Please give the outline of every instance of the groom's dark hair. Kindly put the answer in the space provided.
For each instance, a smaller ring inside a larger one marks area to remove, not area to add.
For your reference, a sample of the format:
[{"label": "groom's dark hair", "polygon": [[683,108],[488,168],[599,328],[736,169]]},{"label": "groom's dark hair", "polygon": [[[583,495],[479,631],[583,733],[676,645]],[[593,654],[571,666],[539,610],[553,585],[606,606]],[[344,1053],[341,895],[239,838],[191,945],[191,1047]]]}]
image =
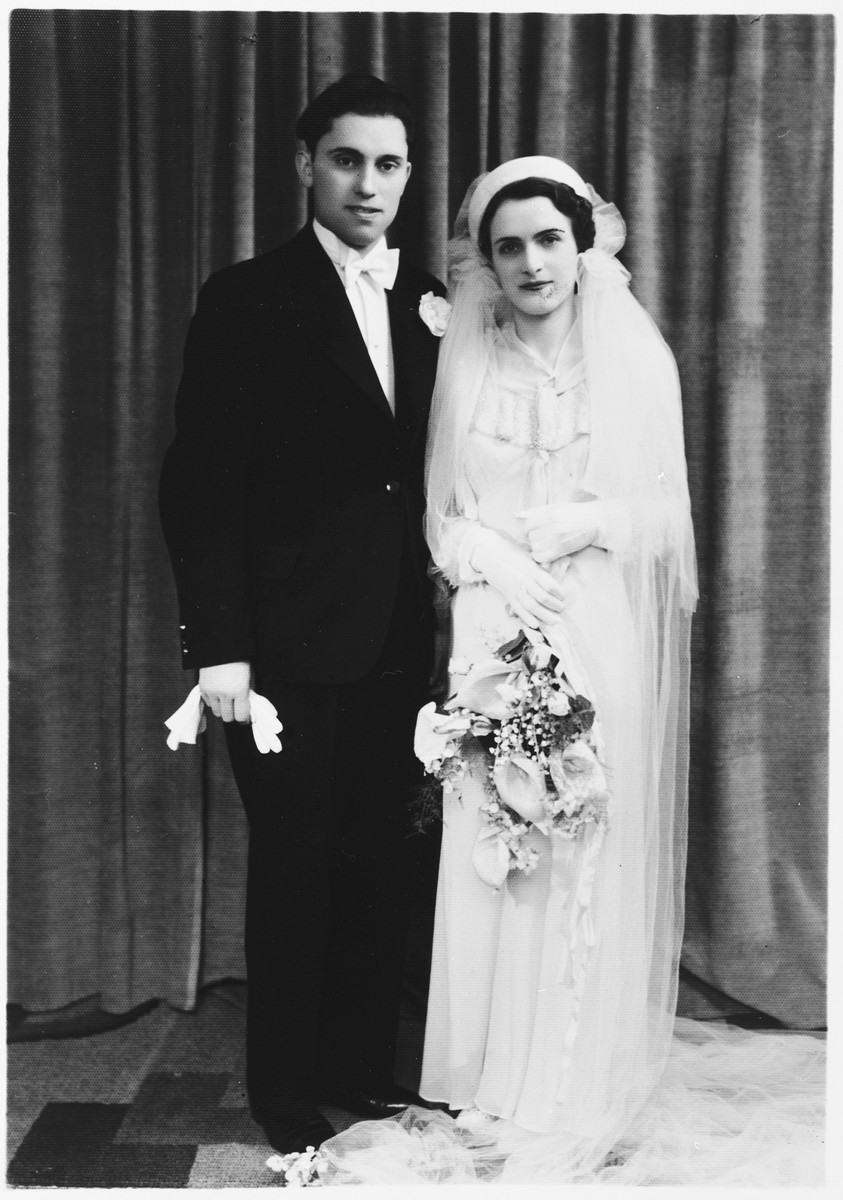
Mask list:
[{"label": "groom's dark hair", "polygon": [[295,129],[296,137],[305,144],[311,155],[315,154],[318,141],[331,130],[335,118],[350,113],[366,116],[394,116],[403,122],[406,132],[408,147],[412,145],[415,132],[415,120],[406,97],[391,85],[372,75],[348,74],[337,80],[312,100],[299,117]]}]

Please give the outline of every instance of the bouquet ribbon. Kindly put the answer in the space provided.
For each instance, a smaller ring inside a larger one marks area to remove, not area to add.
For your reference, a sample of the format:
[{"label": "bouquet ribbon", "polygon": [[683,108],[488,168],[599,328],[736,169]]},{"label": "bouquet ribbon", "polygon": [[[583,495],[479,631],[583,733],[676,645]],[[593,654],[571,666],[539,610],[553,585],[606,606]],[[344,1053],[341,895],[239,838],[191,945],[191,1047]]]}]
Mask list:
[{"label": "bouquet ribbon", "polygon": [[[180,744],[196,744],[197,736],[206,729],[206,718],[200,690],[198,684],[191,691],[184,702],[164,723],[170,731],[166,742],[170,749],[176,750]],[[266,697],[250,690],[249,703],[252,732],[256,746],[262,755],[270,752],[278,753],[283,749],[278,735],[284,727],[277,717],[277,710]]]}]

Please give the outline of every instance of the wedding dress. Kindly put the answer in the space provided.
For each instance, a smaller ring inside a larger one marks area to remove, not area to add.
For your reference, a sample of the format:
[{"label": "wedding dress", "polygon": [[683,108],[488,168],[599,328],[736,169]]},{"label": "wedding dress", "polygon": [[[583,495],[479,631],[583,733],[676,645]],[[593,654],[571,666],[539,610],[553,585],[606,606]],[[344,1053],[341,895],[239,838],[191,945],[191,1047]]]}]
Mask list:
[{"label": "wedding dress", "polygon": [[[604,1097],[594,1065],[596,1046],[609,1035],[614,1062],[604,1067],[621,1075],[634,1069],[623,1058],[636,1052],[637,1036],[624,1037],[625,1026],[642,1022],[646,944],[643,860],[625,857],[624,847],[643,843],[645,813],[643,744],[633,626],[622,581],[609,567],[609,549],[623,531],[605,531],[606,548],[588,547],[554,565],[566,599],[563,620],[542,630],[565,664],[574,687],[593,701],[605,746],[603,760],[613,798],[608,833],[601,847],[596,826],[575,841],[533,833],[539,863],[530,874],[513,870],[499,892],[482,882],[472,867],[472,851],[483,821],[478,807],[486,798],[486,764],[477,760],[459,792],[446,795],[431,984],[421,1094],[462,1109],[472,1105],[538,1133],[555,1127],[575,1110],[577,1122],[605,1118]],[[589,413],[578,321],[551,365],[545,364],[506,324],[496,340],[493,369],[496,385],[481,394],[466,445],[466,468],[480,524],[523,544],[517,514],[530,507],[583,499],[582,482],[589,449]],[[453,661],[464,670],[516,635],[520,627],[495,588],[479,582],[460,584],[455,596]],[[584,1055],[591,1060],[589,1093],[566,1094],[566,1084],[584,1074],[575,1059]],[[458,558],[468,531],[463,526],[451,538]]]},{"label": "wedding dress", "polygon": [[[401,1183],[488,1181],[561,1183],[809,1185],[822,1181],[823,1041],[807,1035],[745,1031],[674,1019],[682,863],[664,855],[663,814],[654,802],[654,734],[645,658],[630,596],[617,565],[631,536],[624,504],[618,503],[605,519],[602,547],[590,546],[553,566],[566,598],[561,622],[542,631],[600,717],[604,763],[612,797],[608,832],[601,844],[594,828],[574,842],[533,832],[540,865],[531,873],[513,871],[496,892],[472,868],[471,855],[482,821],[486,764],[477,756],[459,790],[445,797],[442,850],[421,1095],[457,1110],[475,1106],[496,1119],[461,1128],[445,1113],[413,1108],[398,1121],[359,1124],[326,1144],[328,1182]],[[532,506],[591,499],[584,486],[590,446],[591,413],[583,360],[581,320],[577,320],[553,364],[547,364],[506,325],[493,336],[491,387],[481,390],[463,449],[471,500],[448,532],[440,564],[457,584],[452,669],[461,674],[519,631],[500,594],[483,582],[459,582],[467,535],[476,524],[523,542],[516,514]],[[661,857],[651,853],[661,836]],[[682,821],[675,841],[685,841]]]}]

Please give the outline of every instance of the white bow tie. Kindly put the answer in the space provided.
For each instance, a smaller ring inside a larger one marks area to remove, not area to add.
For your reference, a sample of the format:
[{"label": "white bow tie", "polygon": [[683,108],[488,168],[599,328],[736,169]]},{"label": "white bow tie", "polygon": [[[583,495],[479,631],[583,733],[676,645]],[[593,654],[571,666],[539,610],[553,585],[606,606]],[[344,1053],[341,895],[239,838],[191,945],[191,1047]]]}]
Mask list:
[{"label": "white bow tie", "polygon": [[400,251],[396,249],[384,249],[362,257],[357,254],[346,261],[343,270],[346,290],[354,285],[362,274],[367,274],[373,280],[386,289],[393,288],[398,268]]}]

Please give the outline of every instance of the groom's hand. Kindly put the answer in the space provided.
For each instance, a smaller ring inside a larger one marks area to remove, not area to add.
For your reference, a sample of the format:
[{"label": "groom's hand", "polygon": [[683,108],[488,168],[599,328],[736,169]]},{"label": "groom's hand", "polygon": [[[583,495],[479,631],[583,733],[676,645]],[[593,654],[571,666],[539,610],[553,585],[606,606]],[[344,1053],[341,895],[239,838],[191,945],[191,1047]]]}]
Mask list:
[{"label": "groom's hand", "polygon": [[251,682],[251,671],[249,662],[236,662],[199,668],[199,685],[202,698],[206,705],[211,708],[214,715],[226,722],[250,723],[249,693]]}]

